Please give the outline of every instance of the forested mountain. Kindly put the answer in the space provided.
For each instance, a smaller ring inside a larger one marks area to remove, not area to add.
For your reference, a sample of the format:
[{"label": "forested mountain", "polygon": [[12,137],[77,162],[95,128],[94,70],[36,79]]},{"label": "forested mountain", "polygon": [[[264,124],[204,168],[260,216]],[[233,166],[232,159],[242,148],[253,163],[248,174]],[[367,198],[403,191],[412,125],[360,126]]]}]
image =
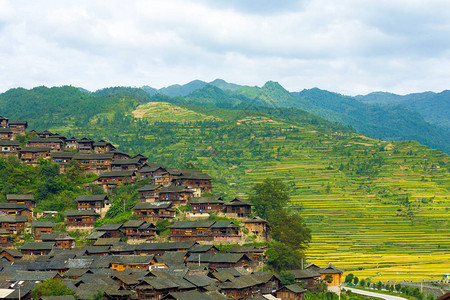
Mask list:
[{"label": "forested mountain", "polygon": [[440,93],[429,92],[409,94],[404,96],[400,95],[378,92],[373,93],[363,96],[358,96],[354,98],[364,102],[374,104],[399,105],[410,109],[420,114],[428,122],[437,126],[450,130],[450,90],[446,90]]}]

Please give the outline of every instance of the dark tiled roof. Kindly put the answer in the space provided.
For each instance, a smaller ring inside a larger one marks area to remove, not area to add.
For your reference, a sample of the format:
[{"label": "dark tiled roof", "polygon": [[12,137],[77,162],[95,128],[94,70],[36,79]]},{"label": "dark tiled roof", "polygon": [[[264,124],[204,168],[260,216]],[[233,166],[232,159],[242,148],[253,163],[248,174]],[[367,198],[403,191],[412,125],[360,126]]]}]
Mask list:
[{"label": "dark tiled roof", "polygon": [[98,238],[94,244],[94,246],[110,246],[116,244],[120,242],[120,238]]},{"label": "dark tiled roof", "polygon": [[114,223],[110,223],[108,224],[104,224],[99,227],[96,228],[97,231],[112,231],[119,230],[122,226],[124,224],[120,223],[118,224]]},{"label": "dark tiled roof", "polygon": [[295,277],[295,279],[306,279],[311,278],[318,277],[321,275],[313,269],[299,269],[297,270],[290,270],[289,272],[293,274]]},{"label": "dark tiled roof", "polygon": [[73,159],[78,160],[112,160],[113,156],[113,154],[99,153],[86,154],[78,153],[73,156]]},{"label": "dark tiled roof", "polygon": [[264,219],[261,218],[257,216],[255,217],[251,218],[253,219],[248,219],[243,222],[245,223],[269,223]]},{"label": "dark tiled roof", "polygon": [[132,165],[136,164],[136,165],[140,164],[139,159],[140,158],[134,158],[132,159],[117,159],[113,161],[112,161],[111,165]]},{"label": "dark tiled roof", "polygon": [[213,228],[222,228],[231,227],[238,228],[240,227],[236,225],[232,222],[227,221],[223,222],[216,222],[210,227]]},{"label": "dark tiled roof", "polygon": [[221,197],[217,197],[213,196],[215,197],[195,197],[190,200],[189,203],[194,204],[217,204],[223,204],[224,202]]},{"label": "dark tiled roof", "polygon": [[99,177],[101,178],[108,177],[131,177],[135,175],[135,171],[110,171],[112,172],[107,172],[101,173]]},{"label": "dark tiled roof", "polygon": [[63,141],[61,139],[57,138],[33,138],[28,141],[28,143],[63,143]]},{"label": "dark tiled roof", "polygon": [[15,209],[19,210],[27,208],[25,207],[27,206],[23,203],[5,203],[1,202],[0,205],[0,209]]},{"label": "dark tiled roof", "polygon": [[258,248],[257,248],[253,246],[243,246],[237,245],[232,247],[227,251],[230,253],[247,253],[258,252],[262,252],[265,250]]},{"label": "dark tiled roof", "polygon": [[187,228],[209,228],[216,222],[214,221],[181,221],[168,227],[170,228],[180,228],[178,229]]},{"label": "dark tiled roof", "polygon": [[306,290],[302,288],[302,287],[297,284],[292,284],[290,285],[285,286],[282,288],[278,290],[280,290],[285,288],[292,292],[296,294],[301,293],[307,292],[306,291]]},{"label": "dark tiled roof", "polygon": [[214,249],[219,250],[213,245],[207,245],[197,244],[199,245],[195,245],[192,249],[189,250],[190,253],[203,253],[208,251],[213,248],[216,248]]},{"label": "dark tiled roof", "polygon": [[27,125],[28,123],[27,121],[23,120],[12,120],[7,123],[10,125]]},{"label": "dark tiled roof", "polygon": [[90,254],[94,254],[109,253],[109,246],[86,246],[85,248],[87,253]]},{"label": "dark tiled roof", "polygon": [[0,133],[12,133],[12,130],[9,128],[0,128]]},{"label": "dark tiled roof", "polygon": [[194,170],[181,170],[182,174],[177,177],[176,179],[194,179],[205,180],[212,180],[213,178],[207,174],[206,173],[202,173],[198,171]]},{"label": "dark tiled roof", "polygon": [[179,186],[175,185],[171,184],[173,185],[166,186],[162,188],[159,192],[160,194],[163,193],[173,193],[188,192],[193,193],[193,191],[183,186]]},{"label": "dark tiled roof", "polygon": [[6,196],[7,200],[33,200],[34,202],[34,196],[31,194],[9,194],[7,195]]},{"label": "dark tiled roof", "polygon": [[7,223],[18,223],[27,222],[28,220],[29,219],[25,216],[0,216],[0,223],[4,222]]},{"label": "dark tiled roof", "polygon": [[75,153],[71,152],[54,152],[50,154],[50,157],[55,158],[68,158],[70,159],[74,157]]},{"label": "dark tiled roof", "polygon": [[253,206],[253,204],[243,199],[237,198],[234,199],[229,202],[226,202],[225,205],[234,206],[244,205],[248,205]]},{"label": "dark tiled roof", "polygon": [[146,224],[146,221],[140,220],[128,220],[128,221],[124,223],[122,227],[125,228],[137,228],[144,224],[145,222]]},{"label": "dark tiled roof", "polygon": [[235,263],[239,261],[241,259],[246,256],[245,254],[235,253],[226,253],[204,254],[197,254],[195,253],[186,259],[187,262],[194,262],[194,263],[199,261],[199,255],[200,257],[200,262],[203,263]]},{"label": "dark tiled roof", "polygon": [[97,194],[95,195],[81,195],[77,196],[75,200],[79,202],[83,202],[98,201],[108,200],[108,199],[107,195],[103,194]]},{"label": "dark tiled roof", "polygon": [[54,242],[25,242],[21,248],[21,250],[51,250],[55,244]]},{"label": "dark tiled roof", "polygon": [[136,250],[148,251],[157,250],[174,251],[183,250],[187,250],[193,247],[197,244],[197,242],[187,241],[183,241],[181,242],[157,243],[145,243],[139,244],[136,248]]},{"label": "dark tiled roof", "polygon": [[136,190],[139,192],[150,191],[154,191],[160,188],[161,187],[163,186],[161,185],[146,185]]},{"label": "dark tiled roof", "polygon": [[112,256],[111,264],[112,263],[131,264],[150,264],[153,259],[154,255],[125,255],[121,256]]},{"label": "dark tiled roof", "polygon": [[159,169],[166,169],[163,166],[163,165],[156,163],[150,163],[148,161],[140,171],[141,172],[153,172]]},{"label": "dark tiled roof", "polygon": [[0,141],[0,146],[18,146],[21,144],[17,141],[11,141],[7,140],[4,140]]},{"label": "dark tiled roof", "polygon": [[23,254],[18,251],[15,249],[5,249],[1,251],[0,252],[6,251],[4,252],[6,252],[10,255],[15,258],[19,258],[23,257]]},{"label": "dark tiled roof", "polygon": [[46,272],[34,271],[17,271],[10,279],[10,281],[43,281],[47,279],[53,278],[58,275],[58,273],[53,271]]},{"label": "dark tiled roof", "polygon": [[49,152],[50,150],[50,148],[48,147],[24,147],[24,148],[19,151],[22,152]]},{"label": "dark tiled roof", "polygon": [[101,231],[95,231],[91,233],[84,238],[87,240],[98,240],[96,239],[100,238],[106,234],[107,233],[103,231],[99,232]]},{"label": "dark tiled roof", "polygon": [[169,208],[173,206],[173,204],[174,203],[166,201],[168,202],[141,202],[136,204],[133,208],[134,209],[162,209]]},{"label": "dark tiled roof", "polygon": [[322,274],[337,274],[345,272],[343,270],[336,267],[331,264],[325,268],[320,270],[319,272]]},{"label": "dark tiled roof", "polygon": [[31,222],[32,227],[49,228],[53,228],[55,226],[55,222],[53,221],[42,221],[36,220]]},{"label": "dark tiled roof", "polygon": [[57,233],[42,234],[41,236],[41,240],[44,241],[48,241],[65,240],[74,240],[72,241],[76,240],[67,234],[69,233],[63,232],[59,232]]},{"label": "dark tiled roof", "polygon": [[101,216],[93,210],[68,210],[65,212],[65,216],[99,216],[97,217]]}]

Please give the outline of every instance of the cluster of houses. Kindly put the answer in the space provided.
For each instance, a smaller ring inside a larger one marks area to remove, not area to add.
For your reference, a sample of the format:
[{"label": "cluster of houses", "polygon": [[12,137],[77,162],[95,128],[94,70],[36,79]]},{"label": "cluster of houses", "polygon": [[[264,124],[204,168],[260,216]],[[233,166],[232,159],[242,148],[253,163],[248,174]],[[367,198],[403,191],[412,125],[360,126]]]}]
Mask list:
[{"label": "cluster of houses", "polygon": [[[216,196],[201,196],[206,192],[212,192],[212,177],[197,170],[168,168],[156,163],[151,163],[142,155],[131,156],[116,149],[111,143],[101,140],[67,138],[47,131],[35,133],[36,137],[29,140],[26,147],[20,148],[14,135],[26,133],[27,123],[23,121],[11,121],[0,116],[0,135],[1,155],[17,155],[24,163],[37,164],[40,159],[49,159],[60,166],[61,173],[74,161],[78,162],[82,172],[98,174],[96,182],[106,193],[115,186],[143,180],[149,183],[137,189],[138,201],[132,208],[135,217],[125,222],[94,226],[104,216],[112,204],[107,194],[81,195],[76,197],[77,209],[64,211],[65,223],[64,229],[52,220],[59,212],[55,211],[35,212],[36,204],[33,195],[6,195],[6,203],[0,203],[0,267],[0,298],[11,299],[31,299],[30,292],[38,282],[51,278],[62,280],[81,299],[90,299],[99,288],[103,293],[103,299],[256,299],[302,299],[305,291],[298,283],[281,287],[279,277],[266,272],[257,272],[265,261],[264,250],[250,246],[241,246],[245,234],[267,240],[269,230],[267,221],[252,215],[252,204],[245,200],[238,198],[228,201]],[[292,270],[297,282],[308,288],[327,278],[327,285],[332,286],[340,284],[342,271],[332,266],[323,269],[310,264],[304,270]],[[156,223],[161,220],[169,220],[171,224],[168,228],[170,242],[158,243]],[[14,250],[14,243],[25,234],[31,234],[34,241],[28,241]],[[207,219],[212,213],[235,221],[216,221]],[[227,252],[219,252],[217,244],[234,244]],[[75,231],[84,233],[84,237],[80,244],[70,233]],[[182,215],[182,220],[177,219],[177,211]]]},{"label": "cluster of houses", "polygon": [[90,299],[100,289],[103,293],[103,299],[286,299],[302,299],[307,289],[321,282],[328,276],[332,279],[325,282],[329,285],[339,284],[343,271],[331,265],[325,268],[321,268],[313,264],[307,265],[305,269],[289,271],[294,275],[296,283],[282,287],[280,278],[274,274],[256,271],[258,261],[264,250],[246,246],[234,246],[226,252],[220,252],[213,244],[200,244],[196,242],[148,243],[133,245],[122,242],[116,238],[100,238],[93,245],[80,248],[62,249],[49,242],[39,250],[29,245],[33,243],[25,243],[20,252],[13,249],[0,250],[0,292],[4,299],[31,299],[30,292],[38,283],[51,278],[63,281],[68,288],[74,291],[78,299]]}]

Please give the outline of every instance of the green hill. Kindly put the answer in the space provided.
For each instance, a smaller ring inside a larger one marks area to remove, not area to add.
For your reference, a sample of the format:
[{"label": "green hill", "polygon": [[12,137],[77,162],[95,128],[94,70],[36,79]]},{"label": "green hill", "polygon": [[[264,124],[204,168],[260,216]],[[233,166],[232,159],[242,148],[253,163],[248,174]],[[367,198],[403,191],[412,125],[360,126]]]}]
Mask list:
[{"label": "green hill", "polygon": [[[411,267],[411,278],[420,279],[440,276],[449,266],[450,259],[449,192],[449,155],[414,142],[387,142],[358,135],[348,127],[333,123],[299,109],[263,107],[247,101],[252,98],[205,86],[205,90],[198,90],[191,99],[183,97],[172,98],[161,95],[152,96],[149,101],[166,103],[147,104],[129,95],[96,96],[68,87],[48,89],[38,88],[29,91],[18,89],[0,95],[0,114],[15,119],[28,119],[31,124],[46,125],[48,129],[62,134],[110,139],[121,150],[132,153],[141,153],[150,157],[149,161],[159,162],[171,167],[180,167],[186,162],[191,162],[214,177],[215,192],[228,199],[235,196],[247,196],[253,184],[269,177],[282,179],[290,188],[292,210],[299,210],[312,230],[313,240],[308,255],[311,261],[322,263],[331,262],[362,277],[372,276],[376,279],[400,279]],[[213,99],[207,95],[217,94],[237,100],[231,109],[209,107],[205,103]],[[242,87],[255,92],[259,100],[273,93],[269,84],[264,90]],[[39,110],[25,103],[38,99]],[[13,110],[15,100],[22,104],[22,110]],[[197,100],[200,106],[184,104]],[[285,102],[292,100],[284,93]],[[136,119],[136,111],[142,112]]]}]

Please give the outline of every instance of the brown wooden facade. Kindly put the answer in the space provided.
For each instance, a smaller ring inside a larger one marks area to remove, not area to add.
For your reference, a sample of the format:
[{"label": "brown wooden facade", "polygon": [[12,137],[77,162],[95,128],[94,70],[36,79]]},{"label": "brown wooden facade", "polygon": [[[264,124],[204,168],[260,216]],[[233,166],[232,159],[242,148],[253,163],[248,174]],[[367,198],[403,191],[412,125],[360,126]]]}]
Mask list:
[{"label": "brown wooden facade", "polygon": [[93,228],[95,222],[99,217],[100,219],[100,215],[93,210],[70,210],[65,212],[65,214],[67,218],[66,222],[67,228],[75,229],[78,228]]},{"label": "brown wooden facade", "polygon": [[156,222],[163,219],[172,219],[176,217],[176,212],[174,208],[174,204],[170,202],[155,202],[151,203],[145,202],[137,203],[133,208],[134,213],[137,215],[139,220],[143,220],[151,222]]}]

